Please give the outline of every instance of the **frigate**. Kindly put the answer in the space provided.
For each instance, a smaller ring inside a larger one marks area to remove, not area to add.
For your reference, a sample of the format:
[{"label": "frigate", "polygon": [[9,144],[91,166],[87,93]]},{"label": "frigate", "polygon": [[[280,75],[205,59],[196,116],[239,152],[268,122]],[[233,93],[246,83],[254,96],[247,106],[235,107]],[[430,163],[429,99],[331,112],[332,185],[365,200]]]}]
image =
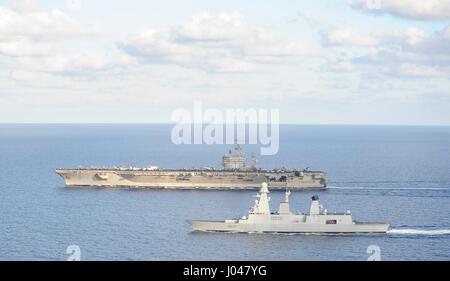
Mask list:
[{"label": "frigate", "polygon": [[241,146],[237,143],[234,154],[231,150],[222,157],[222,168],[216,169],[212,167],[180,169],[161,169],[157,166],[151,166],[143,168],[127,167],[99,168],[94,167],[86,168],[57,168],[55,172],[64,178],[66,186],[120,187],[131,187],[189,189],[258,189],[262,182],[267,182],[270,189],[289,189],[326,188],[327,184],[326,173],[321,171],[313,171],[308,168],[302,169],[262,169],[256,167],[257,159],[252,155],[251,164],[247,166],[245,154],[241,151]]},{"label": "frigate", "polygon": [[250,233],[254,232],[267,233],[386,233],[389,227],[389,223],[367,223],[354,221],[350,211],[343,213],[330,213],[320,205],[318,195],[313,195],[309,214],[298,213],[296,214],[290,211],[289,199],[290,191],[286,191],[284,200],[280,203],[278,212],[271,212],[269,204],[270,198],[268,196],[269,192],[267,183],[262,183],[260,190],[254,205],[247,215],[239,219],[228,219],[224,221],[214,221],[192,220],[187,221],[191,224],[194,231]]}]

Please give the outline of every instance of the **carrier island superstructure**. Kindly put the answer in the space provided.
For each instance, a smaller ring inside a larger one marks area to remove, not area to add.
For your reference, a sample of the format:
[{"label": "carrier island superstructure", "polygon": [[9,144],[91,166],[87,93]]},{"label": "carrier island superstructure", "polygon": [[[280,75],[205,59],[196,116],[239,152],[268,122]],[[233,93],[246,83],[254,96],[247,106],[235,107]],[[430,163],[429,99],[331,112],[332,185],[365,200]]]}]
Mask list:
[{"label": "carrier island superstructure", "polygon": [[241,151],[240,145],[236,145],[235,154],[230,150],[222,159],[223,168],[219,169],[208,167],[197,169],[160,169],[157,165],[144,168],[125,167],[103,168],[56,168],[56,173],[63,177],[67,186],[119,187],[191,189],[258,189],[263,182],[267,182],[270,189],[292,189],[326,188],[327,184],[326,172],[314,171],[307,169],[262,169],[256,168],[256,158],[252,155],[252,164],[247,167],[245,154]]}]

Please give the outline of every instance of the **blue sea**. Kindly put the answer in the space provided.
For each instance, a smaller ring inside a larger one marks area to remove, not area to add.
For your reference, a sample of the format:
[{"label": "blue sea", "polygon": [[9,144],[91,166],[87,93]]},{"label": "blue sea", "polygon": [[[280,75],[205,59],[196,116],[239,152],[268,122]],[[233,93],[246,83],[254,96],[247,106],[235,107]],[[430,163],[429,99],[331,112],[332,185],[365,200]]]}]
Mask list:
[{"label": "blue sea", "polygon": [[[277,155],[260,157],[259,166],[265,168],[309,168],[327,171],[330,184],[326,191],[294,191],[291,196],[291,209],[307,212],[312,194],[318,194],[328,211],[352,211],[355,219],[361,221],[384,221],[392,223],[392,228],[387,235],[313,235],[192,233],[186,219],[208,219],[219,220],[244,216],[254,202],[255,191],[177,190],[66,188],[62,179],[53,170],[58,167],[99,166],[140,166],[157,165],[164,168],[202,167],[209,165],[220,167],[221,157],[233,145],[173,145],[170,139],[171,125],[6,125],[0,125],[0,260],[65,260],[70,256],[66,251],[71,244],[79,247],[82,260],[350,260],[365,261],[372,254],[367,251],[369,246],[379,249],[380,260],[450,260],[450,127],[354,126],[327,126],[283,125],[280,129],[280,149]],[[276,210],[283,195],[282,191],[272,191],[271,207]],[[243,145],[247,155],[260,152],[257,145]]]}]

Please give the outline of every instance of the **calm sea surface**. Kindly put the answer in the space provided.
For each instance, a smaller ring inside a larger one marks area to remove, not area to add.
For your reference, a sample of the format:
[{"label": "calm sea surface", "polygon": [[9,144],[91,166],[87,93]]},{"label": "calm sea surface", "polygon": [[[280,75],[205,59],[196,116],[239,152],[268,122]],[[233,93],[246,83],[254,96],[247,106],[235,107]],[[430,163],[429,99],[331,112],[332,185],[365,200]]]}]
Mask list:
[{"label": "calm sea surface", "polygon": [[[277,155],[260,157],[260,167],[275,168],[279,167],[320,169],[328,172],[330,188],[324,191],[298,191],[291,194],[291,209],[306,212],[312,195],[316,192],[328,211],[352,210],[355,219],[361,221],[386,221],[392,223],[392,230],[386,235],[330,235],[230,234],[192,233],[186,219],[221,219],[239,217],[247,212],[254,200],[255,191],[148,190],[79,188],[66,188],[61,178],[53,172],[58,167],[99,166],[146,166],[151,164],[166,168],[200,167],[210,165],[220,167],[221,157],[232,145],[175,145],[170,142],[170,125],[0,125],[0,260],[67,260],[66,248],[70,245],[80,246],[82,260],[366,260],[369,256],[366,249],[372,244],[380,247],[382,260],[450,260],[450,127],[320,126],[285,125],[280,128],[280,150]],[[284,193],[275,191],[271,195],[271,207],[275,210]],[[259,152],[259,146],[244,146],[246,153]]]}]

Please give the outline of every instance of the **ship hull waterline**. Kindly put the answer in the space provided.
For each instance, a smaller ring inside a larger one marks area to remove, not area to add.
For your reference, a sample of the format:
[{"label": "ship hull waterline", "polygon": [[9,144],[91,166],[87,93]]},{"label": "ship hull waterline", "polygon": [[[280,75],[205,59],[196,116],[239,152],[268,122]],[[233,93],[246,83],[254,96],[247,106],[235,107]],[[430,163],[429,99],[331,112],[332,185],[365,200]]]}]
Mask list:
[{"label": "ship hull waterline", "polygon": [[[216,172],[192,171],[134,171],[132,170],[126,171],[91,169],[57,169],[56,173],[60,175],[65,181],[65,185],[69,187],[115,187],[169,189],[257,189],[262,182],[269,182],[270,189],[321,189],[326,188],[327,182],[325,178],[317,175],[316,172],[307,173],[301,178],[292,176],[288,177],[286,181],[268,181],[269,177],[274,174],[262,172],[258,173],[232,172],[214,171]],[[285,173],[281,175],[289,175],[289,173]]]},{"label": "ship hull waterline", "polygon": [[321,234],[319,233],[328,234],[359,234],[357,233],[365,234],[382,234],[387,232],[390,225],[385,223],[357,223],[349,225],[345,224],[341,225],[305,224],[306,223],[290,224],[252,224],[231,222],[215,221],[189,220],[188,223],[192,225],[193,231],[206,232],[217,232],[240,233],[286,233]]}]

